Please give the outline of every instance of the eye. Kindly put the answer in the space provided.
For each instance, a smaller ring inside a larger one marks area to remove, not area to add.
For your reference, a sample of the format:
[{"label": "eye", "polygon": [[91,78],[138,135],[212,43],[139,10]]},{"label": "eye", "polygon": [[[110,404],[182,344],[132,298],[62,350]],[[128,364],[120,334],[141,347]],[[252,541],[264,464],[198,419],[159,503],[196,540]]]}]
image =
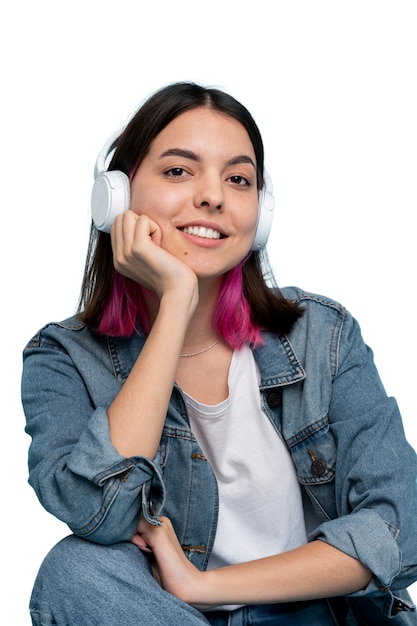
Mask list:
[{"label": "eye", "polygon": [[246,178],[242,176],[238,175],[233,175],[235,176],[231,176],[228,180],[234,184],[240,186],[251,186],[252,183]]},{"label": "eye", "polygon": [[173,167],[165,171],[165,175],[170,178],[180,178],[185,176],[189,174],[188,173],[184,168],[180,167]]}]

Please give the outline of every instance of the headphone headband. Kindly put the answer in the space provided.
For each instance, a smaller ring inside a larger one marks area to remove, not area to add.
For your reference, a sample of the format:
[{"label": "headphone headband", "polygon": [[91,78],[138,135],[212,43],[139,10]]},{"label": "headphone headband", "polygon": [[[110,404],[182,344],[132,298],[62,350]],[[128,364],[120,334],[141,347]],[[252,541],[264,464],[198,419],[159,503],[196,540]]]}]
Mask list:
[{"label": "headphone headband", "polygon": [[123,128],[114,132],[108,139],[99,153],[96,160],[94,171],[94,179],[96,180],[99,175],[107,171],[106,162],[107,158],[116,147],[117,146],[117,142],[122,133],[124,129]]}]

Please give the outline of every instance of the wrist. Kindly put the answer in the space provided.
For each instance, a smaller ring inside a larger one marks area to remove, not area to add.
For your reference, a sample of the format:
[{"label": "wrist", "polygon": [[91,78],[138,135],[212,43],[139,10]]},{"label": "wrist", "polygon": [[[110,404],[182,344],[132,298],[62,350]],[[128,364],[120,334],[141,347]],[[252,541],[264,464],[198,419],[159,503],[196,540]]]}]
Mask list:
[{"label": "wrist", "polygon": [[216,570],[198,571],[195,574],[192,584],[189,585],[188,592],[190,596],[187,602],[196,608],[203,611],[211,609],[223,603],[221,596],[221,591],[217,587],[217,582],[218,578]]},{"label": "wrist", "polygon": [[191,318],[194,313],[198,303],[199,297],[197,279],[194,284],[184,284],[179,287],[172,288],[163,293],[160,299],[159,306],[159,313],[166,311],[170,313],[175,313],[176,316],[180,315],[184,315],[186,319]]}]

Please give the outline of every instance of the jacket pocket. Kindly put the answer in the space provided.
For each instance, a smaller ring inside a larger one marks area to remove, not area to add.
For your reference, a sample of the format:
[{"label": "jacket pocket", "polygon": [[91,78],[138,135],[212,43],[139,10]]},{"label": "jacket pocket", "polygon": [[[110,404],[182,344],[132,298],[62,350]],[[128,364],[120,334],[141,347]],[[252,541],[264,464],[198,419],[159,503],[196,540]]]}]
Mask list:
[{"label": "jacket pocket", "polygon": [[322,418],[289,439],[288,443],[296,470],[298,481],[305,489],[316,513],[321,521],[337,518],[335,491],[336,449],[336,443],[330,429],[327,418]]},{"label": "jacket pocket", "polygon": [[287,442],[290,448],[292,456],[296,469],[299,482],[304,485],[319,485],[324,483],[328,483],[334,480],[336,464],[336,444],[330,429],[327,418],[322,418],[294,436]]}]

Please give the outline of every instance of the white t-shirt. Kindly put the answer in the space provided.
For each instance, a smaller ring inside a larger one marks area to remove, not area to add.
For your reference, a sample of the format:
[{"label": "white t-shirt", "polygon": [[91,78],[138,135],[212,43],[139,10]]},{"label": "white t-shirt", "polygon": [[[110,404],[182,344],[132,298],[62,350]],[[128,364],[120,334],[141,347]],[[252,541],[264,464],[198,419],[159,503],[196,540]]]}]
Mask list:
[{"label": "white t-shirt", "polygon": [[259,372],[251,349],[246,346],[233,353],[228,379],[229,397],[224,401],[215,405],[201,404],[187,394],[184,394],[192,430],[216,477],[219,491],[219,513],[217,530],[212,553],[209,561],[208,570],[230,564],[243,562],[287,551],[302,545],[307,541],[301,492],[290,453],[269,419],[262,411],[259,390]]}]

